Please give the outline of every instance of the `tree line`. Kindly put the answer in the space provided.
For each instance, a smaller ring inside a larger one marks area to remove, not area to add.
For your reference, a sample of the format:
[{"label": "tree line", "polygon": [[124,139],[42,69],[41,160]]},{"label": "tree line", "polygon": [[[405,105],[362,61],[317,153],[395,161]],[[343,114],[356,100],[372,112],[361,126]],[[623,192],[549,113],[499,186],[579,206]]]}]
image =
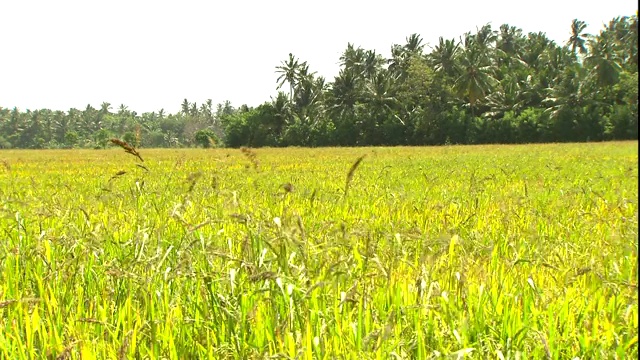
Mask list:
[{"label": "tree line", "polygon": [[557,44],[541,32],[524,34],[521,29],[505,24],[496,29],[488,24],[457,39],[440,39],[434,46],[426,46],[418,33],[407,36],[405,44],[393,44],[389,58],[350,43],[340,56],[340,72],[331,82],[312,71],[308,63],[291,54],[276,68],[277,96],[256,107],[242,106],[235,108],[228,101],[214,106],[211,99],[200,105],[184,100],[180,112],[169,115],[162,111],[139,114],[123,105],[114,110],[110,103],[104,103],[97,109],[89,105],[84,110],[72,109],[68,111],[0,109],[0,148],[37,148],[106,147],[109,138],[116,137],[141,147],[164,147],[225,146],[232,147],[416,145],[559,142],[569,142],[638,139],[638,28],[637,14],[613,18],[597,35],[585,33],[586,24],[576,19],[570,25],[571,35],[565,44]]}]

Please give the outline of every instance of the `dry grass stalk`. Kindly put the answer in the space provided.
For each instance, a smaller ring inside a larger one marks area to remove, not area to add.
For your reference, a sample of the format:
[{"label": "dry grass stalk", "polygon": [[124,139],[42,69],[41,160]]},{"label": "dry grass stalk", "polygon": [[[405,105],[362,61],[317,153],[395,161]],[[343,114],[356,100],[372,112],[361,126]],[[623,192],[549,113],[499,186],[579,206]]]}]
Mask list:
[{"label": "dry grass stalk", "polygon": [[[66,347],[63,350],[59,355],[54,358],[57,360],[67,360],[72,358],[72,352],[73,348],[80,344],[80,341],[75,340],[70,344]],[[51,356],[48,358],[52,358]]]},{"label": "dry grass stalk", "polygon": [[189,183],[189,187],[187,191],[188,193],[192,192],[197,182],[202,176],[202,172],[194,172],[196,173],[191,173],[187,178],[187,182]]},{"label": "dry grass stalk", "polygon": [[112,176],[109,180],[110,181],[123,175],[127,173],[125,172],[127,171],[121,170],[119,171]]},{"label": "dry grass stalk", "polygon": [[544,334],[540,332],[539,335],[541,341],[543,345],[545,353],[547,359],[551,359],[553,358],[552,355],[550,348],[545,335]]},{"label": "dry grass stalk", "polygon": [[76,322],[88,323],[93,324],[97,324],[105,326],[109,325],[108,324],[102,321],[96,319],[90,318],[83,318],[79,319],[76,319]]},{"label": "dry grass stalk", "polygon": [[275,272],[269,271],[264,271],[259,273],[249,276],[249,280],[253,282],[263,281],[268,279],[271,280],[277,278],[277,274]]},{"label": "dry grass stalk", "polygon": [[72,346],[66,348],[54,359],[59,360],[66,360],[71,359],[71,351],[73,347],[70,347]]},{"label": "dry grass stalk", "polygon": [[118,360],[122,360],[127,359],[127,354],[126,354],[129,348],[129,346],[130,338],[133,332],[129,331],[125,337],[125,338],[122,345],[119,350],[118,355]]},{"label": "dry grass stalk", "polygon": [[193,226],[189,226],[188,229],[189,233],[191,233],[205,226],[210,224],[212,221],[209,219],[199,224]]},{"label": "dry grass stalk", "polygon": [[366,154],[358,158],[351,167],[347,175],[345,189],[344,193],[345,197],[346,197],[348,190],[354,174],[356,170],[366,155]]},{"label": "dry grass stalk", "polygon": [[109,140],[111,141],[110,142],[118,146],[119,146],[125,150],[125,152],[131,154],[135,156],[143,162],[145,161],[143,159],[137,150],[132,146],[126,142],[122,140],[114,138],[113,138]]},{"label": "dry grass stalk", "polygon": [[139,147],[141,143],[141,128],[140,124],[136,124],[135,133],[136,142],[136,146]]},{"label": "dry grass stalk", "polygon": [[259,163],[257,159],[257,154],[249,148],[245,147],[241,147],[240,150],[249,160],[252,164],[254,168],[254,169],[258,170]]},{"label": "dry grass stalk", "polygon": [[11,305],[19,302],[26,303],[34,303],[39,302],[42,300],[39,298],[24,298],[19,300],[13,299],[2,301],[0,303],[0,309]]},{"label": "dry grass stalk", "polygon": [[19,300],[8,300],[0,302],[0,309],[1,309],[17,302]]}]

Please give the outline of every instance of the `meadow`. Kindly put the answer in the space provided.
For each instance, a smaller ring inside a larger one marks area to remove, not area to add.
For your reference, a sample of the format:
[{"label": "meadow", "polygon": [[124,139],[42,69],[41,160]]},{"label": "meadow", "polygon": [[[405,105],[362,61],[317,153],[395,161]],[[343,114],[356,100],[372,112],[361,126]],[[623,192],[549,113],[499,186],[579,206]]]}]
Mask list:
[{"label": "meadow", "polygon": [[0,151],[0,358],[9,359],[446,359],[619,359],[638,357],[638,142],[498,146],[448,146],[428,148],[234,149],[169,150],[139,149],[140,159],[119,147],[103,150]]}]

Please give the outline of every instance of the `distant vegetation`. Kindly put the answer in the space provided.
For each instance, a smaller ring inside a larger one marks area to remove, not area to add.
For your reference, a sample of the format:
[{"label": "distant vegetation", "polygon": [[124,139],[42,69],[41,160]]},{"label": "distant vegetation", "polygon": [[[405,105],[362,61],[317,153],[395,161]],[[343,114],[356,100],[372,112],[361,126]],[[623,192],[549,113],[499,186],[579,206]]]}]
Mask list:
[{"label": "distant vegetation", "polygon": [[104,148],[109,138],[116,137],[141,147],[246,146],[345,146],[368,145],[416,145],[595,141],[638,138],[638,27],[636,15],[614,18],[596,35],[585,34],[585,22],[575,20],[570,24],[571,36],[564,44],[555,44],[542,32],[525,34],[519,28],[505,24],[496,29],[488,25],[455,39],[441,39],[432,47],[426,46],[418,34],[409,35],[405,45],[392,45],[390,58],[350,43],[340,58],[341,70],[332,82],[316,75],[307,63],[292,54],[276,68],[277,94],[272,100],[256,107],[242,106],[235,108],[228,102],[215,106],[211,100],[199,105],[185,99],[178,114],[167,114],[163,111],[139,114],[123,105],[115,109],[107,102],[96,109],[89,104],[84,110],[72,109],[68,111],[0,109],[0,148]]}]

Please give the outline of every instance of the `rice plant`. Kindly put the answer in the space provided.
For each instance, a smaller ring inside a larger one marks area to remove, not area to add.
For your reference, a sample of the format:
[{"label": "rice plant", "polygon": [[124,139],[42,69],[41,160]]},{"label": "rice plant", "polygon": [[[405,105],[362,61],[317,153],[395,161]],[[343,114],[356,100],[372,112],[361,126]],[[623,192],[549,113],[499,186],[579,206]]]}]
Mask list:
[{"label": "rice plant", "polygon": [[392,148],[150,150],[113,142],[122,149],[59,151],[1,151],[0,184],[0,359],[246,359],[251,358],[356,359],[621,359],[637,357],[638,311],[638,142],[590,144]]}]

